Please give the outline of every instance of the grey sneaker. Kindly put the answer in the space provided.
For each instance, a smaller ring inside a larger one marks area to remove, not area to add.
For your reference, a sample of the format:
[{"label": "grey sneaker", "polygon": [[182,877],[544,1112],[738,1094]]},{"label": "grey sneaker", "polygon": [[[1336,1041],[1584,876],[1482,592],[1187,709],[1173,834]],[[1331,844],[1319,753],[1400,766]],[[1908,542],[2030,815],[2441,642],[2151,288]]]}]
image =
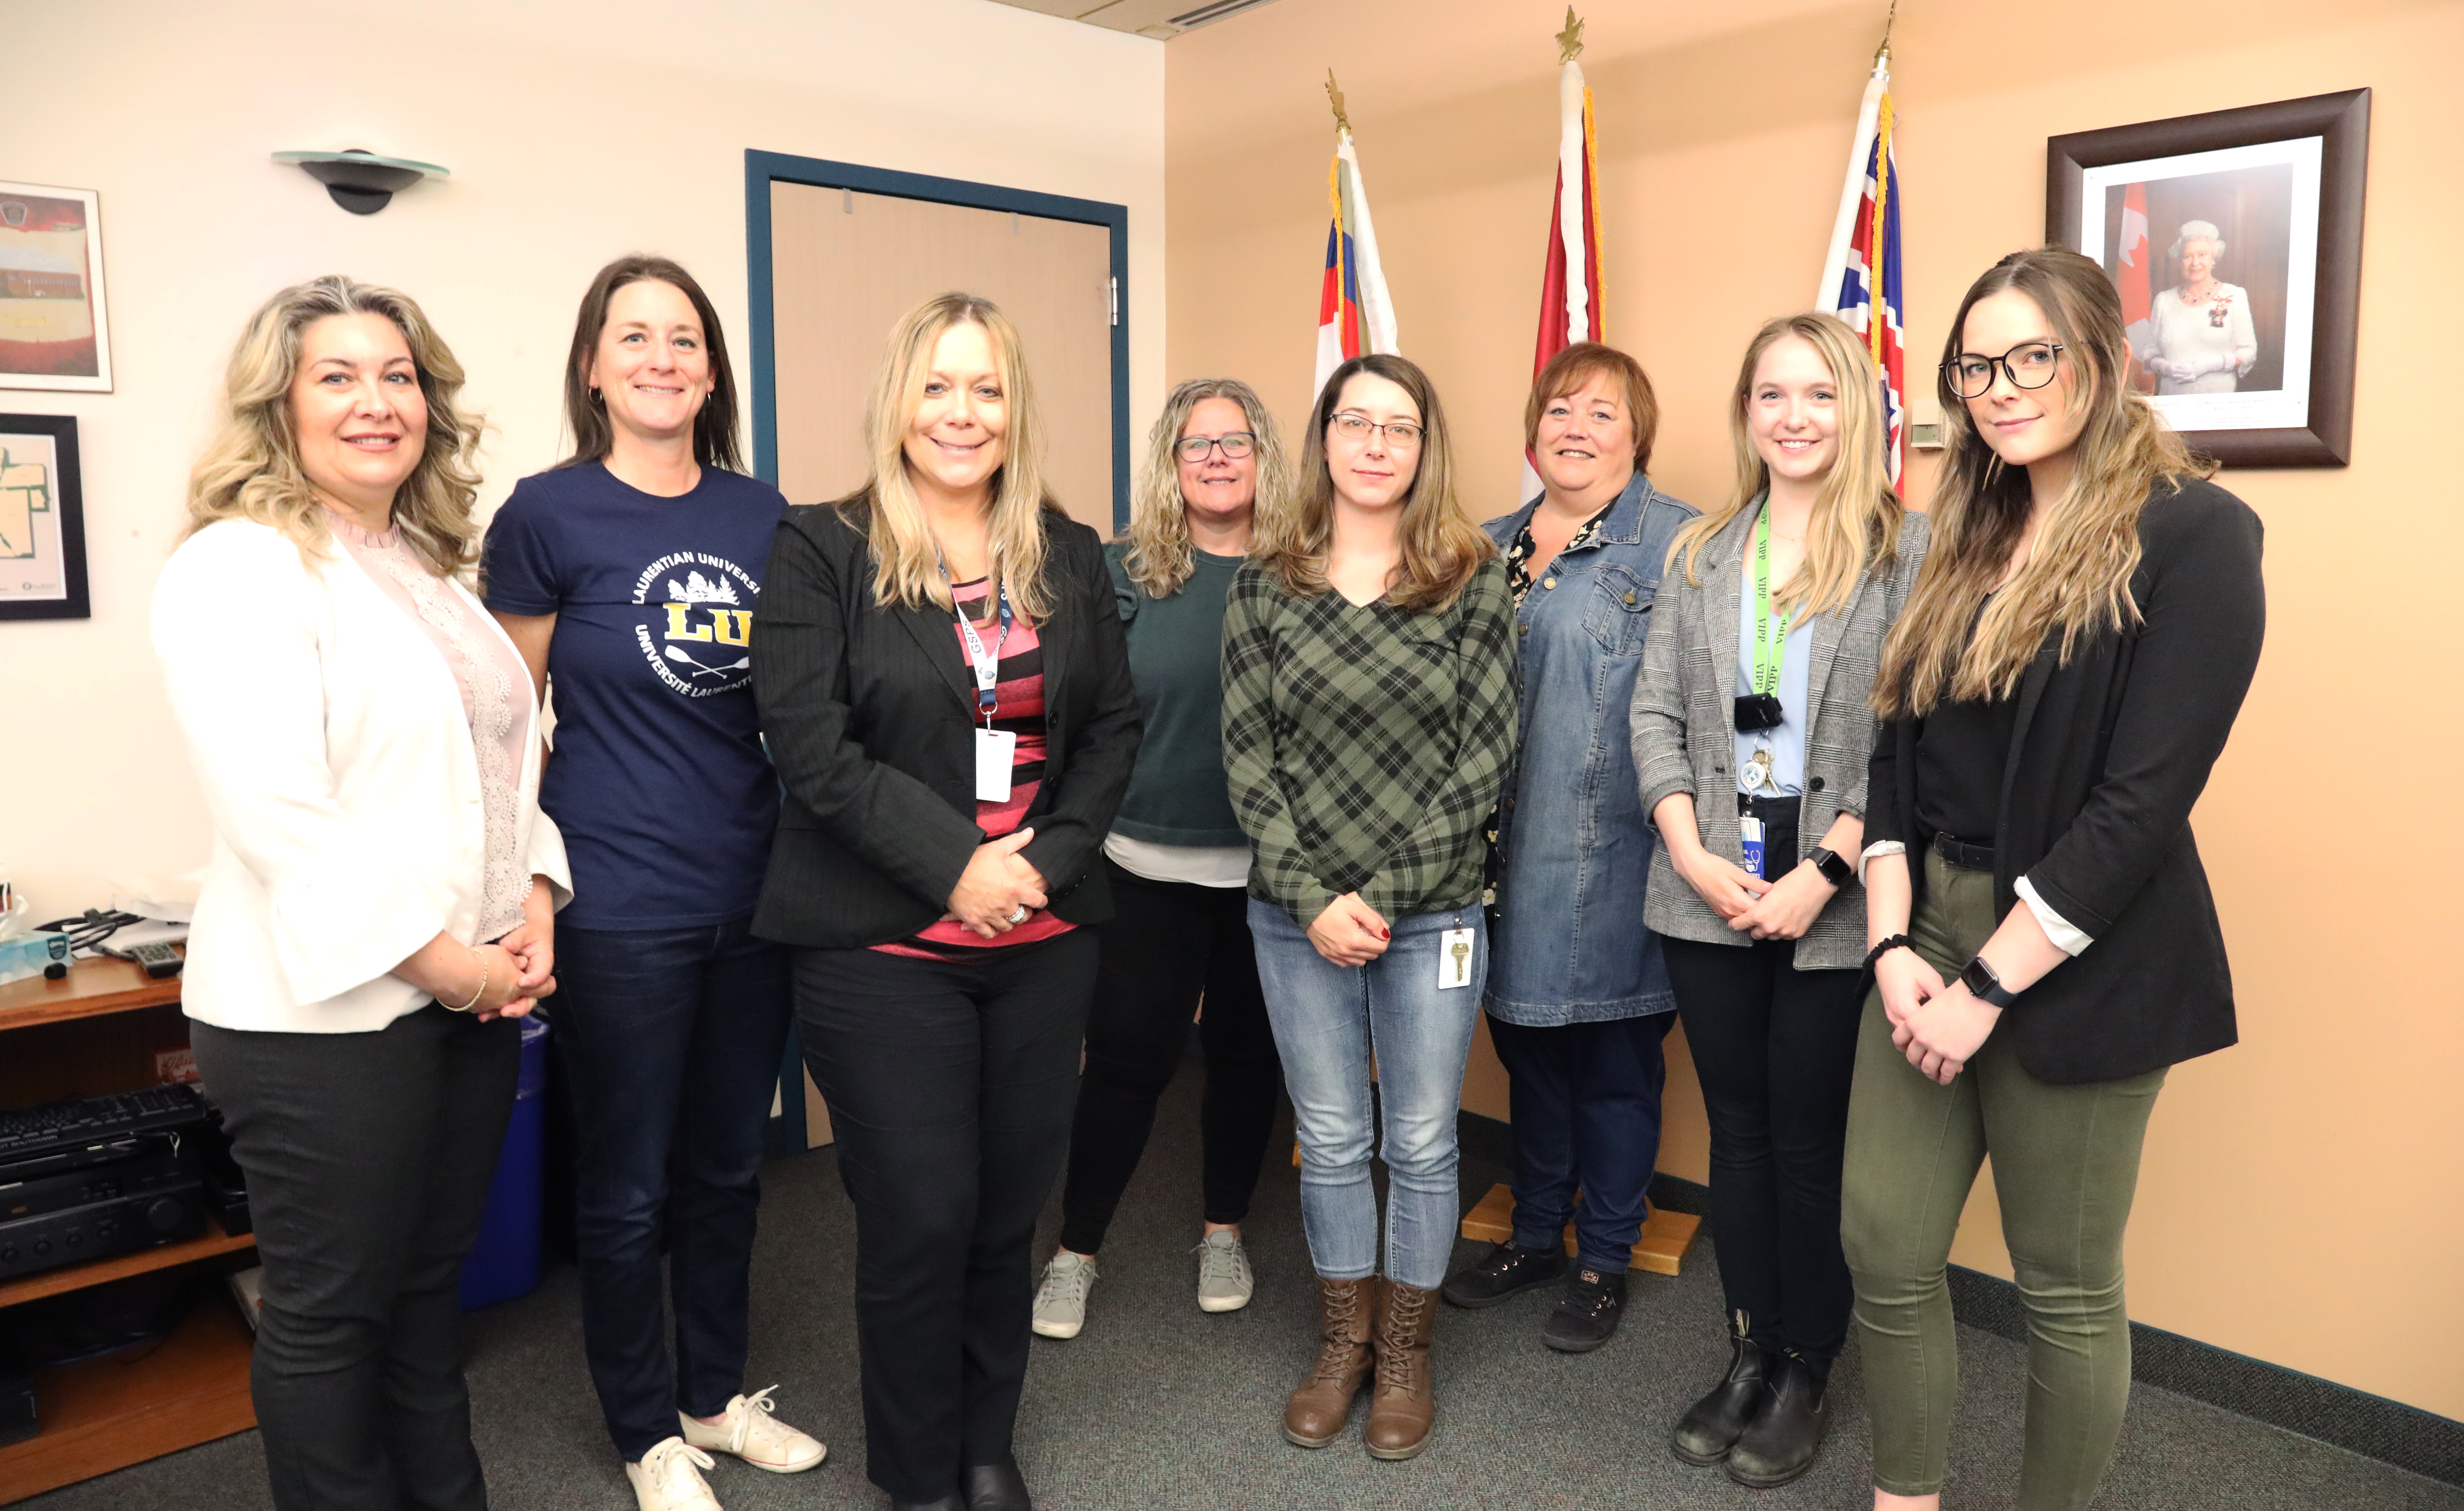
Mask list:
[{"label": "grey sneaker", "polygon": [[1035,1299],[1031,1326],[1034,1334],[1056,1339],[1068,1339],[1077,1336],[1085,1324],[1088,1297],[1098,1273],[1095,1260],[1060,1250],[1046,1266]]},{"label": "grey sneaker", "polygon": [[1202,1312],[1222,1313],[1242,1309],[1250,1303],[1253,1292],[1253,1278],[1245,1252],[1236,1232],[1221,1230],[1208,1233],[1195,1251],[1199,1255],[1198,1301]]}]

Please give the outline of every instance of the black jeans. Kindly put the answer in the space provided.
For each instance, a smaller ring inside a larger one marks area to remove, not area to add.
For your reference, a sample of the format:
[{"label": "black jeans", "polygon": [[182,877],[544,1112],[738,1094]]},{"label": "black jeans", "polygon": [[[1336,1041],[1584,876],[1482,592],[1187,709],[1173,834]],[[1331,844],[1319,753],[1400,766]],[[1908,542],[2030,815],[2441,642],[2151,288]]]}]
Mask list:
[{"label": "black jeans", "polygon": [[[763,1136],[792,1012],[787,947],[751,937],[745,920],[723,924],[651,931],[559,930],[558,993],[547,1005],[570,1089],[580,1146],[577,1226],[585,1352],[611,1438],[625,1461],[633,1461],[678,1430],[678,1411],[715,1416],[745,1386],[751,1255],[758,1222]],[[662,1241],[667,1252],[666,1289],[674,1313],[674,1359],[669,1357],[661,1272]]]},{"label": "black jeans", "polygon": [[1575,1226],[1579,1265],[1605,1274],[1625,1274],[1643,1222],[1660,1143],[1665,1068],[1662,1042],[1677,1015],[1665,1011],[1634,1018],[1547,1027],[1518,1026],[1488,1016],[1491,1041],[1508,1076],[1515,1162],[1513,1243],[1522,1248],[1556,1250],[1569,1221]]},{"label": "black jeans", "polygon": [[459,1268],[478,1231],[519,1076],[518,1024],[503,1019],[485,1024],[431,1004],[376,1032],[334,1034],[236,1031],[192,1022],[190,1037],[204,1090],[223,1111],[246,1182],[264,1278],[251,1383],[275,1506],[282,1511],[485,1511],[487,1489],[473,1443],[460,1348]]},{"label": "black jeans", "polygon": [[1261,1173],[1281,1086],[1281,1068],[1260,986],[1243,889],[1154,881],[1107,860],[1116,917],[1100,928],[1102,950],[1086,1040],[1086,1062],[1073,1122],[1063,1202],[1062,1246],[1079,1254],[1096,1254],[1151,1135],[1159,1097],[1178,1068],[1202,994],[1204,1012],[1198,1025],[1207,1074],[1201,1119],[1205,1221],[1235,1225],[1244,1218]]},{"label": "black jeans", "polygon": [[1727,1308],[1748,1314],[1750,1338],[1769,1351],[1793,1348],[1823,1370],[1844,1344],[1854,1295],[1840,1239],[1842,1167],[1848,1104],[1860,1016],[1862,971],[1856,969],[1797,970],[1792,963],[1794,941],[1771,941],[1731,946],[1664,938],[1664,953],[1703,1092],[1709,1127],[1712,1226]]},{"label": "black jeans", "polygon": [[1034,1226],[1064,1153],[1099,947],[1093,929],[1083,928],[980,962],[914,959],[868,949],[798,948],[793,962],[796,1002],[807,1064],[830,1107],[841,1175],[857,1212],[855,1286],[869,1479],[897,1499],[927,1500],[956,1493],[962,1468],[1001,1461],[1008,1454],[1029,1352]]}]

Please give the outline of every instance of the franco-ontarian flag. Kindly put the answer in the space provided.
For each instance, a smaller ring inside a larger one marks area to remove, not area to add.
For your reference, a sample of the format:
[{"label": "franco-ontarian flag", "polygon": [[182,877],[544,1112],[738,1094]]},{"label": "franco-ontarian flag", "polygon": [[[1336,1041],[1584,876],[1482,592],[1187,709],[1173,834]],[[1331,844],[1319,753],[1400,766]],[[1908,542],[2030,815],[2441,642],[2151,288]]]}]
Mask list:
[{"label": "franco-ontarian flag", "polygon": [[1397,352],[1397,328],[1392,302],[1384,278],[1364,185],[1348,125],[1338,124],[1338,145],[1330,171],[1331,222],[1322,292],[1312,398],[1341,363],[1362,354]]},{"label": "franco-ontarian flag", "polygon": [[1834,313],[1865,338],[1882,376],[1888,475],[1895,489],[1902,489],[1905,440],[1903,266],[1902,261],[1902,187],[1893,148],[1893,104],[1890,90],[1888,48],[1879,55],[1861,103],[1839,208],[1815,301],[1816,310]]}]

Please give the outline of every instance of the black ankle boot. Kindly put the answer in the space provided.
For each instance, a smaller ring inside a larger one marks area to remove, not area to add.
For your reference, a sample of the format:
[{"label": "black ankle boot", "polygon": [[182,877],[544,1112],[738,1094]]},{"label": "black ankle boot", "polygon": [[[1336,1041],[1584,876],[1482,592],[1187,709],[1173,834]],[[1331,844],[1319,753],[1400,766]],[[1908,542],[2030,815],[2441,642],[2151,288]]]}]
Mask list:
[{"label": "black ankle boot", "polygon": [[1781,1357],[1771,1387],[1770,1404],[1752,1421],[1731,1450],[1727,1460],[1727,1472],[1735,1482],[1759,1490],[1783,1485],[1802,1476],[1813,1464],[1831,1423],[1825,1401],[1827,1383],[1805,1360],[1792,1352]]},{"label": "black ankle boot", "polygon": [[998,1463],[969,1467],[962,1471],[961,1481],[967,1511],[1033,1511],[1033,1503],[1014,1457],[1006,1457]]},{"label": "black ankle boot", "polygon": [[1771,1360],[1749,1337],[1749,1318],[1744,1311],[1731,1314],[1732,1363],[1721,1381],[1684,1413],[1672,1437],[1672,1452],[1682,1461],[1700,1467],[1722,1462],[1771,1397],[1767,1377]]}]

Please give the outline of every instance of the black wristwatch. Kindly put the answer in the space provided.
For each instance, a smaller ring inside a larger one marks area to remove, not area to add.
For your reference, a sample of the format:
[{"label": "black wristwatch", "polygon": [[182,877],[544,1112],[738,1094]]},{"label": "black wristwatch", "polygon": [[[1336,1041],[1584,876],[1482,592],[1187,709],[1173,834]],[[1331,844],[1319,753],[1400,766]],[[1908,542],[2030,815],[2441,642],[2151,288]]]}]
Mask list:
[{"label": "black wristwatch", "polygon": [[1809,852],[1806,858],[1815,865],[1827,881],[1836,888],[1845,887],[1855,877],[1855,867],[1829,848],[1817,847]]},{"label": "black wristwatch", "polygon": [[1975,998],[1998,1009],[2008,1009],[2019,1001],[2021,993],[2005,989],[1995,971],[1981,954],[1972,959],[1960,974],[1959,980]]}]

